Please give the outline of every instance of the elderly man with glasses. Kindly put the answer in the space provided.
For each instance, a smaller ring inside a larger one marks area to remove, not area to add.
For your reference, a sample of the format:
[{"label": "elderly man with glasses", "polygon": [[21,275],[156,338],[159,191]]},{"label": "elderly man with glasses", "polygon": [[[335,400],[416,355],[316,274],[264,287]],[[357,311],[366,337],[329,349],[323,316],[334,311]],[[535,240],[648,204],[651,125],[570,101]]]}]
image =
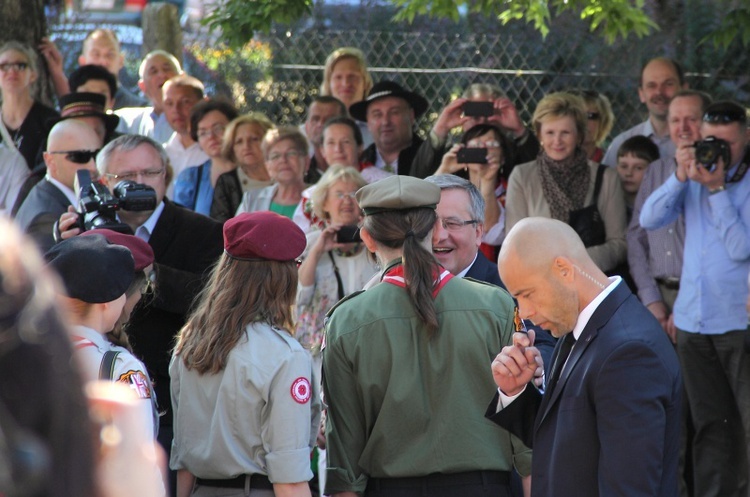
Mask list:
[{"label": "elderly man with glasses", "polygon": [[746,174],[750,165],[746,109],[735,102],[721,101],[707,106],[700,129],[704,142],[680,141],[676,155],[677,170],[646,200],[640,215],[640,223],[646,230],[658,228],[684,215],[686,232],[683,263],[679,290],[673,312],[677,335],[677,348],[696,435],[693,448],[695,495],[745,496],[748,489],[748,453],[750,446],[750,333],[748,326],[748,273],[750,269],[750,177]]},{"label": "elderly man with glasses", "polygon": [[45,252],[54,245],[53,226],[59,217],[68,210],[68,206],[77,205],[76,194],[73,189],[77,171],[81,169],[89,170],[94,178],[98,175],[94,159],[98,150],[102,147],[102,138],[88,125],[76,120],[63,120],[53,127],[48,137],[47,150],[43,155],[47,170],[44,179],[35,185],[21,205],[16,216],[16,222],[35,242],[41,251]]}]

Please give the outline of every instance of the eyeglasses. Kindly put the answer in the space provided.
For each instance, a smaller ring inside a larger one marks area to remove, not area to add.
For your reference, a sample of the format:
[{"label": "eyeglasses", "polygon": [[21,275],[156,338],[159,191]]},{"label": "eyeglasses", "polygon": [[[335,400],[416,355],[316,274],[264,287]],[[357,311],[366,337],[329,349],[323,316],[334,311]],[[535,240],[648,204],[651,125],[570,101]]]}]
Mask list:
[{"label": "eyeglasses", "polygon": [[165,172],[165,168],[161,168],[157,169],[153,169],[119,174],[105,173],[106,177],[117,180],[122,180],[135,181],[139,175],[145,178],[154,178],[159,176]]},{"label": "eyeglasses", "polygon": [[222,124],[214,124],[211,128],[205,129],[198,129],[197,134],[198,138],[203,138],[211,136],[211,135],[219,137],[223,136],[226,126]]},{"label": "eyeglasses", "polygon": [[601,118],[601,114],[598,112],[587,112],[587,119],[590,120],[598,120]]},{"label": "eyeglasses", "polygon": [[718,110],[706,112],[702,118],[703,122],[714,124],[728,124],[733,122],[737,122],[741,124],[746,124],[747,120],[747,115],[745,111],[730,109],[724,109],[722,110]]},{"label": "eyeglasses", "polygon": [[472,148],[500,148],[500,142],[496,140],[490,140],[482,142],[478,140],[472,140],[467,143],[467,147]]},{"label": "eyeglasses", "polygon": [[273,153],[268,156],[268,162],[277,162],[282,159],[282,157],[286,160],[294,160],[302,156],[303,152],[296,150],[289,150],[283,154],[277,153]]},{"label": "eyeglasses", "polygon": [[66,154],[65,158],[69,161],[78,164],[87,164],[96,157],[100,150],[70,150],[68,151],[48,151],[48,153],[53,154]]},{"label": "eyeglasses", "polygon": [[27,62],[9,62],[5,63],[0,63],[0,71],[5,72],[9,72],[10,70],[14,70],[19,72],[27,69],[29,66]]},{"label": "eyeglasses", "polygon": [[473,225],[479,222],[478,220],[472,219],[465,221],[453,218],[438,218],[438,220],[441,224],[443,228],[449,231],[457,231],[468,225]]},{"label": "eyeglasses", "polygon": [[356,192],[345,193],[343,192],[336,192],[332,195],[338,200],[349,199],[353,201],[355,201]]}]

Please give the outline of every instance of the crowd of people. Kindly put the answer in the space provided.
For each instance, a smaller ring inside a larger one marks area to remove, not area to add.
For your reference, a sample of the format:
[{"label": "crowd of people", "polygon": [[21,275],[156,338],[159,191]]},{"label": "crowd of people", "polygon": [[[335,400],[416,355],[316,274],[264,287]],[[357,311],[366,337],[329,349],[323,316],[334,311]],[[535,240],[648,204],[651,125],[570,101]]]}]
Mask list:
[{"label": "crowd of people", "polygon": [[[37,49],[8,41],[0,52],[0,233],[0,366],[27,371],[25,381],[0,380],[0,459],[20,447],[40,454],[8,475],[0,470],[0,492],[10,495],[343,496],[750,496],[750,332],[748,326],[750,255],[750,198],[748,113],[742,105],[690,89],[679,62],[659,56],[641,67],[638,95],[648,112],[647,120],[609,140],[616,117],[606,96],[592,89],[560,89],[541,98],[528,125],[498,85],[475,83],[442,109],[426,137],[418,136],[414,122],[431,107],[419,91],[389,80],[373,81],[361,50],[345,46],[327,58],[321,87],[296,126],[280,126],[259,112],[242,113],[226,98],[207,95],[202,81],[184,73],[176,57],[159,49],[147,54],[139,67],[139,97],[118,84],[123,58],[115,32],[97,28],[84,39],[78,68],[66,76],[55,44],[45,38]],[[44,62],[59,96],[57,109],[37,102],[34,89]],[[65,375],[56,392],[50,367]],[[72,432],[94,444],[70,443]],[[27,399],[20,387],[37,390]]]}]

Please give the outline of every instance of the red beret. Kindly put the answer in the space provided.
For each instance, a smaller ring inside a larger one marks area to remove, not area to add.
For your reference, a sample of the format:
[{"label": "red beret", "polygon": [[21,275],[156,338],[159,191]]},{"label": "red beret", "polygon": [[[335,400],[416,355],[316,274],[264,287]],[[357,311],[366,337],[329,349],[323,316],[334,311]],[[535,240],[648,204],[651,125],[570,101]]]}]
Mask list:
[{"label": "red beret", "polygon": [[104,236],[110,243],[123,246],[129,249],[133,257],[135,264],[135,272],[142,271],[154,262],[154,254],[150,245],[142,239],[135,236],[116,232],[112,230],[102,228],[87,231],[82,234],[82,236],[97,234]]},{"label": "red beret", "polygon": [[289,261],[294,260],[301,255],[306,246],[306,237],[303,231],[292,221],[288,218],[269,211],[259,211],[250,213],[243,213],[226,221],[223,227],[225,252],[232,258],[243,260],[262,260]]}]

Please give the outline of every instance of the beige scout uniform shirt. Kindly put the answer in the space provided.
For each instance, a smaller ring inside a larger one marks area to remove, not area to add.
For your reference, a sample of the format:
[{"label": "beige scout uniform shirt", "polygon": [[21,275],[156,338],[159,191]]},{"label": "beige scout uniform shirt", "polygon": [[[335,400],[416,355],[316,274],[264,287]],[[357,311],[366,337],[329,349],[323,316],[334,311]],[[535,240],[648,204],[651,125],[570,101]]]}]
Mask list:
[{"label": "beige scout uniform shirt", "polygon": [[226,367],[220,374],[199,375],[195,370],[188,370],[179,356],[173,356],[170,366],[171,392],[174,411],[174,435],[170,465],[173,470],[185,469],[197,477],[207,479],[227,479],[246,474],[265,474],[272,483],[296,483],[311,479],[310,454],[317,435],[320,415],[320,405],[317,381],[312,378],[312,362],[310,354],[287,332],[262,323],[253,323],[247,326],[246,335],[229,354]]}]

